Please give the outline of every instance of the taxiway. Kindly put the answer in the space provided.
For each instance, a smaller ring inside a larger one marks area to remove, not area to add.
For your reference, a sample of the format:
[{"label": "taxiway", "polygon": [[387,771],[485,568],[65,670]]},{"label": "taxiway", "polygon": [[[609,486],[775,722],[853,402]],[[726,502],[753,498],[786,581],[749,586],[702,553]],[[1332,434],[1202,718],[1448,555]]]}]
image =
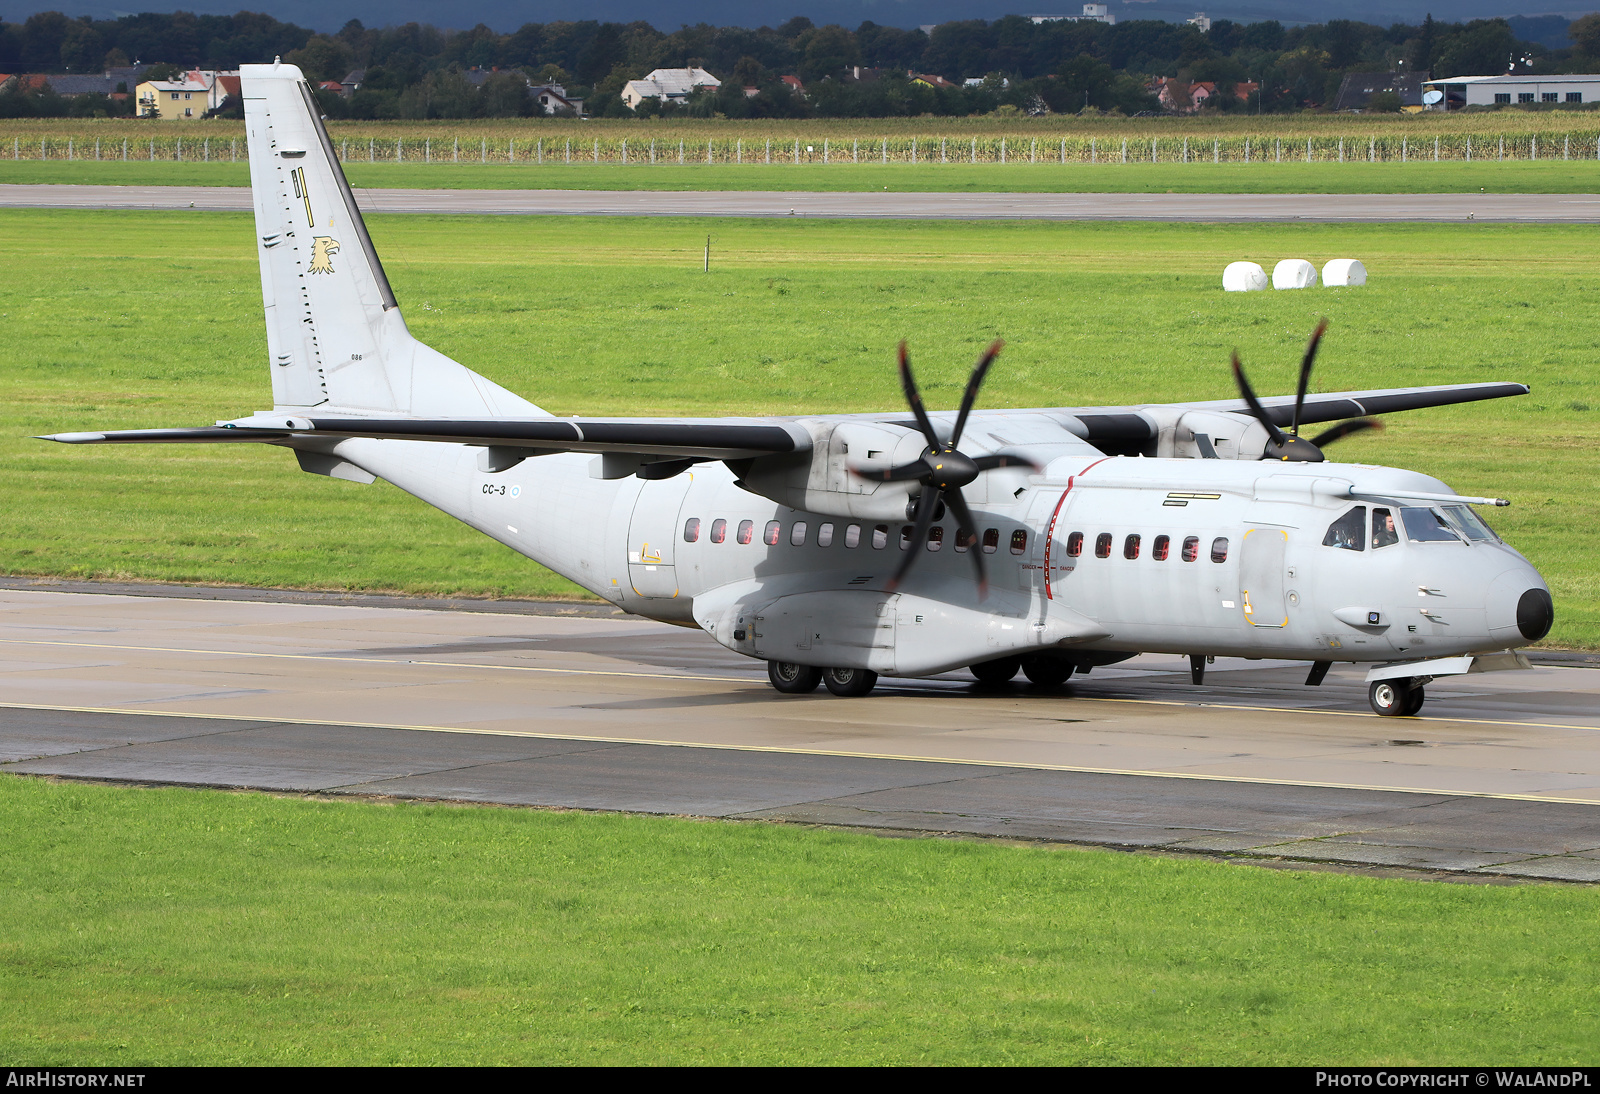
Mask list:
[{"label": "taxiway", "polygon": [[1304,688],[1302,664],[1219,660],[1199,688],[1179,658],[1148,656],[1077,678],[1062,692],[976,689],[964,673],[923,681],[886,681],[870,698],[780,697],[767,688],[763,666],[722,650],[703,636],[588,604],[392,605],[377,597],[342,603],[338,595],[176,589],[66,592],[9,578],[0,589],[0,771],[110,780],[749,818],[905,831],[971,834],[1507,877],[1600,881],[1600,667],[1585,660],[1434,682],[1421,719],[1382,719],[1368,713],[1359,670],[1337,667],[1320,689]]}]

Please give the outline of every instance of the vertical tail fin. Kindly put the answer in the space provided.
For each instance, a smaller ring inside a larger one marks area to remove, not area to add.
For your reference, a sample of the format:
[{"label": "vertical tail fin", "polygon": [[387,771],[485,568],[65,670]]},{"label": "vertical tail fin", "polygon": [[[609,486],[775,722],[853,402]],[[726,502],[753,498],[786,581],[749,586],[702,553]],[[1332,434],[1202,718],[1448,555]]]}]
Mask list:
[{"label": "vertical tail fin", "polygon": [[419,342],[410,335],[309,88],[297,66],[276,64],[242,66],[250,167],[275,405],[286,408],[321,406],[389,414],[474,418],[541,415],[540,409]]}]

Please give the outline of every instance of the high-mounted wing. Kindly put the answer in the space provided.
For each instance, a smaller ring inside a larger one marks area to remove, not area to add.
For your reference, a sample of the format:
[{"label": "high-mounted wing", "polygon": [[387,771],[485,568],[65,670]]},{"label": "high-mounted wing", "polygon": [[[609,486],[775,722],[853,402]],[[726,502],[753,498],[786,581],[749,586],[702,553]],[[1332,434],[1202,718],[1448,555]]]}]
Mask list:
[{"label": "high-mounted wing", "polygon": [[506,419],[494,420],[261,417],[196,429],[161,429],[54,434],[43,438],[73,444],[181,443],[283,443],[301,439],[336,440],[360,438],[437,442],[554,452],[623,453],[679,459],[727,460],[797,452],[810,448],[811,437],[802,427],[780,423],[733,419]]}]

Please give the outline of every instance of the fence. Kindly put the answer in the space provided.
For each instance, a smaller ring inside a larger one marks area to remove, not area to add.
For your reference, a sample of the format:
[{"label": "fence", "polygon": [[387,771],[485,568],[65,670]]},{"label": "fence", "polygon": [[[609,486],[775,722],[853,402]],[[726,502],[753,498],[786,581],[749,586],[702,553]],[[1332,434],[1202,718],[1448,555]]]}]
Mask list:
[{"label": "fence", "polygon": [[[546,165],[587,164],[972,164],[1283,163],[1600,160],[1600,131],[1554,137],[1548,134],[1350,137],[1232,137],[1216,139],[1185,137],[1026,137],[825,139],[820,141],[704,138],[668,140],[629,138],[349,138],[334,140],[337,155],[346,162],[457,163]],[[11,159],[236,162],[247,159],[246,142],[239,138],[160,137],[11,139]]]}]

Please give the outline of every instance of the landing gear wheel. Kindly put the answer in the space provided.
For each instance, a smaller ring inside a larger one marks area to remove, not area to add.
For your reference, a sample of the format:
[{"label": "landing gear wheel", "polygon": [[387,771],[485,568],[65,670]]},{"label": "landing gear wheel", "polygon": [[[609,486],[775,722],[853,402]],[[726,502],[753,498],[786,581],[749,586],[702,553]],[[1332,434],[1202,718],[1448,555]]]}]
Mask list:
[{"label": "landing gear wheel", "polygon": [[991,687],[1003,686],[1012,680],[1023,666],[1022,658],[1013,656],[973,664],[969,669],[980,685]]},{"label": "landing gear wheel", "polygon": [[1075,669],[1074,662],[1061,658],[1038,655],[1028,655],[1021,659],[1021,668],[1028,680],[1036,686],[1049,688],[1061,686],[1071,677]]},{"label": "landing gear wheel", "polygon": [[865,696],[873,690],[878,679],[878,674],[870,670],[849,668],[830,668],[822,671],[822,681],[830,693],[842,697],[856,697]]},{"label": "landing gear wheel", "polygon": [[[1421,706],[1420,688],[1413,688],[1408,678],[1374,681],[1369,687],[1369,703],[1374,712],[1381,716],[1400,716],[1416,712],[1410,705],[1415,701],[1417,709]],[[1420,697],[1413,699],[1414,692]]]},{"label": "landing gear wheel", "polygon": [[1411,689],[1403,711],[1403,715],[1412,716],[1418,714],[1425,701],[1425,694],[1423,686],[1416,686]]},{"label": "landing gear wheel", "polygon": [[769,680],[773,688],[782,694],[808,694],[816,689],[822,679],[822,672],[819,668],[780,661],[768,661]]}]

